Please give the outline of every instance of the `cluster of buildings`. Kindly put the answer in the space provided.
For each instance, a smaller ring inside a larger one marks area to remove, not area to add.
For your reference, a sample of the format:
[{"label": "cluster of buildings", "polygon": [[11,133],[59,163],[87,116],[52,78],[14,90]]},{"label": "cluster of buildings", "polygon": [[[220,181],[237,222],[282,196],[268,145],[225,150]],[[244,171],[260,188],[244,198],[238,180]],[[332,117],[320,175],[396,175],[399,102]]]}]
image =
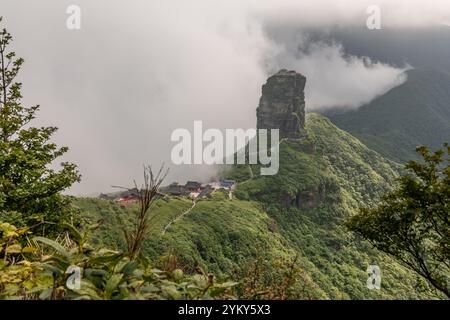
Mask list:
[{"label": "cluster of buildings", "polygon": [[99,198],[102,199],[107,200],[114,201],[126,204],[127,203],[133,203],[138,201],[139,199],[139,191],[136,187],[132,189],[127,189],[123,191],[118,193],[104,194],[103,193],[99,195]]},{"label": "cluster of buildings", "polygon": [[[232,192],[236,186],[236,182],[233,180],[222,180],[203,184],[196,181],[189,181],[183,185],[175,182],[166,187],[162,187],[160,190],[159,196],[163,197],[166,195],[189,197],[194,199],[198,198],[199,199],[208,195],[215,190],[222,189]],[[115,201],[123,204],[134,203],[139,200],[139,190],[136,188],[125,190],[122,192],[111,194],[100,194],[99,198],[112,201]]]},{"label": "cluster of buildings", "polygon": [[221,189],[232,191],[235,189],[236,183],[234,180],[220,180],[220,181],[203,184],[199,182],[195,181],[188,181],[186,184],[182,185],[175,182],[166,187],[161,188],[161,192],[167,194],[178,196],[187,196],[193,198],[201,198],[206,196],[214,191],[214,190]]}]

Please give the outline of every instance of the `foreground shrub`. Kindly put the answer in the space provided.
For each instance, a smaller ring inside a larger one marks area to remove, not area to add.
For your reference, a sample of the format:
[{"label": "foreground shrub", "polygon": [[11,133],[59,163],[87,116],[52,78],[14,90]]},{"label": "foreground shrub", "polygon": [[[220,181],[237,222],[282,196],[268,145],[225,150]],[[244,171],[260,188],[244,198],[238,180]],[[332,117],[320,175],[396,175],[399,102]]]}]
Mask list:
[{"label": "foreground shrub", "polygon": [[31,233],[26,229],[19,229],[10,224],[0,222],[0,299],[133,299],[229,299],[234,298],[233,294],[235,282],[218,283],[212,274],[201,273],[193,275],[187,275],[180,269],[168,271],[153,268],[149,260],[141,257],[132,261],[126,253],[102,248],[95,248],[86,242],[87,232],[83,234],[69,225],[65,225],[69,232],[55,240],[42,237],[29,238]]}]

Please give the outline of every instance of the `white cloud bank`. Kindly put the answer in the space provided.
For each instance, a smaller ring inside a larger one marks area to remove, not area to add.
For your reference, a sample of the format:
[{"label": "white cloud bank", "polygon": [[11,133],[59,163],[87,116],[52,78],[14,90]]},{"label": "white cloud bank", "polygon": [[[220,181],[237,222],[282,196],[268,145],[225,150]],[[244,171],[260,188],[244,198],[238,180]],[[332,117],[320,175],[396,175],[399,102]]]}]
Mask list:
[{"label": "white cloud bank", "polygon": [[350,55],[346,55],[343,47],[338,43],[328,44],[321,42],[305,42],[304,47],[294,56],[290,53],[282,50],[278,57],[276,65],[299,71],[307,77],[306,98],[308,111],[320,111],[332,108],[355,109],[369,102],[393,88],[403,83],[407,78],[404,72],[409,67],[397,68],[380,62],[374,61],[367,57],[358,57]]}]

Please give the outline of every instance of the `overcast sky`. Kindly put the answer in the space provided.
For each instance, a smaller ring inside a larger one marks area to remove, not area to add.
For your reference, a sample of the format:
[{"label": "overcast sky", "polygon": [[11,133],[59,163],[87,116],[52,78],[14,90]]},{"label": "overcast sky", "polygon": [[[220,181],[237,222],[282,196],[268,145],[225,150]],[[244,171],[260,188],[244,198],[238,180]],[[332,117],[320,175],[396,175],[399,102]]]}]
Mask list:
[{"label": "overcast sky", "polygon": [[[171,132],[177,128],[192,129],[194,120],[202,120],[205,128],[250,128],[256,125],[256,113],[261,87],[267,76],[281,68],[293,69],[307,76],[307,109],[311,111],[333,107],[356,108],[404,81],[402,74],[408,64],[394,66],[362,57],[348,55],[344,46],[338,41],[324,41],[312,38],[308,32],[312,27],[326,32],[338,26],[364,28],[368,17],[366,10],[369,5],[377,4],[381,7],[382,28],[422,28],[450,22],[450,0],[420,1],[372,1],[356,0],[352,1],[208,0],[199,1],[147,0],[116,1],[112,0],[0,0],[0,13],[5,19],[4,24],[15,37],[14,50],[27,60],[20,78],[24,83],[24,101],[28,104],[39,104],[43,107],[36,125],[57,125],[60,129],[55,138],[56,143],[69,146],[70,151],[65,158],[78,164],[84,180],[70,191],[77,194],[111,190],[110,185],[128,185],[133,178],[139,178],[143,162],[158,166],[164,161],[172,170],[168,180],[203,179],[214,173],[213,167],[175,167],[170,164]],[[66,28],[66,9],[71,3],[81,7],[81,30],[71,31]],[[287,42],[280,33],[270,32],[275,28],[292,31]]]}]

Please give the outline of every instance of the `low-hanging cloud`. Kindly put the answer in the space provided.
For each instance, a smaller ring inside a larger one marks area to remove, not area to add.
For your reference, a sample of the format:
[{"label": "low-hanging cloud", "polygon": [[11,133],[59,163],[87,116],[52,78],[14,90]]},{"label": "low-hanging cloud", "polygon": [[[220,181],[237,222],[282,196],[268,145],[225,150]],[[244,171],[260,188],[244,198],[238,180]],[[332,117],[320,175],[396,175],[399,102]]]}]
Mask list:
[{"label": "low-hanging cloud", "polygon": [[[310,41],[301,29],[298,33],[300,40],[292,45],[297,50],[289,50],[267,32],[267,25],[282,25],[288,28],[327,28],[337,24],[364,26],[367,18],[365,8],[377,1],[269,0],[210,1],[206,0],[134,0],[130,1],[106,0],[62,0],[58,1],[0,0],[1,14],[5,16],[5,24],[15,37],[14,49],[27,60],[21,76],[24,86],[25,102],[29,104],[41,103],[42,109],[36,125],[57,125],[61,129],[55,137],[56,143],[69,146],[70,150],[65,159],[77,163],[83,176],[82,183],[70,190],[74,194],[107,191],[111,185],[128,185],[132,179],[140,176],[142,163],[160,164],[165,161],[172,170],[168,180],[202,179],[214,173],[214,168],[196,166],[173,167],[170,162],[171,132],[177,128],[192,129],[194,120],[202,120],[205,127],[221,128],[254,128],[261,87],[268,75],[278,68],[294,69],[308,76],[307,103],[309,110],[336,106],[355,108],[401,82],[399,75],[403,69],[345,54],[345,48],[336,43]],[[385,26],[425,25],[450,18],[448,2],[437,0],[422,10],[424,1],[380,1]],[[82,28],[79,32],[66,30],[66,8],[72,4],[79,5],[82,11]]]},{"label": "low-hanging cloud", "polygon": [[313,42],[306,40],[300,40],[297,52],[290,52],[286,50],[281,50],[275,60],[278,67],[284,66],[291,69],[300,71],[307,77],[306,98],[308,111],[321,111],[333,108],[348,109],[355,109],[367,103],[406,81],[407,75],[403,72],[410,67],[399,68],[377,61],[373,61],[368,57],[359,57],[346,54],[344,48],[339,43]]}]

